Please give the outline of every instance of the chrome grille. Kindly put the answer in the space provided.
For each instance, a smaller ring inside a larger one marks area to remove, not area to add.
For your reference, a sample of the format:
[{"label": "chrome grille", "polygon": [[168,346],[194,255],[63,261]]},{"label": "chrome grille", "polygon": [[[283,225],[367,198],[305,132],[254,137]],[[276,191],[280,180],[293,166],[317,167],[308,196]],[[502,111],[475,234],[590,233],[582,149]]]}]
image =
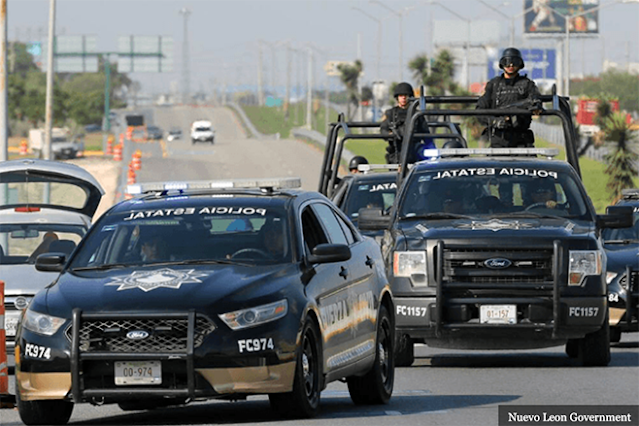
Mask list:
[{"label": "chrome grille", "polygon": [[[80,352],[141,353],[166,352],[170,353],[186,351],[188,331],[188,319],[166,319],[158,318],[136,319],[126,319],[119,318],[110,320],[83,320],[79,335]],[[213,322],[204,316],[196,316],[194,347],[199,347],[206,336],[210,334],[215,328]],[[127,338],[127,333],[133,331],[145,331],[150,334],[147,338],[138,340]],[[71,341],[72,333],[72,325],[66,331],[67,338]]]}]

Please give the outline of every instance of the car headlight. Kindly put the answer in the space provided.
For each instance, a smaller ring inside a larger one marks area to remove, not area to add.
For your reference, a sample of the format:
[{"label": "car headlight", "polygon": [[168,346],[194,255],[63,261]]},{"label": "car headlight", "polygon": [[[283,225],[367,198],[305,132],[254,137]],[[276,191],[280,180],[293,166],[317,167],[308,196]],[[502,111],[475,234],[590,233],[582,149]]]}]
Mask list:
[{"label": "car headlight", "polygon": [[407,251],[405,252],[399,251],[394,252],[393,273],[395,277],[410,277],[414,275],[426,275],[426,255],[424,251]]},{"label": "car headlight", "polygon": [[236,330],[257,326],[283,317],[287,314],[288,308],[288,304],[286,299],[284,299],[273,303],[235,311],[219,315],[219,316],[231,329]]},{"label": "car headlight", "polygon": [[66,319],[43,314],[34,311],[30,309],[26,309],[22,324],[23,327],[33,332],[44,335],[50,336],[56,333],[61,326],[66,322]]},{"label": "car headlight", "polygon": [[606,275],[606,282],[608,285],[617,277],[618,273],[614,272],[607,272]]},{"label": "car headlight", "polygon": [[602,252],[598,250],[571,250],[569,253],[569,277],[568,286],[581,286],[586,276],[597,275],[601,274],[602,270]]}]

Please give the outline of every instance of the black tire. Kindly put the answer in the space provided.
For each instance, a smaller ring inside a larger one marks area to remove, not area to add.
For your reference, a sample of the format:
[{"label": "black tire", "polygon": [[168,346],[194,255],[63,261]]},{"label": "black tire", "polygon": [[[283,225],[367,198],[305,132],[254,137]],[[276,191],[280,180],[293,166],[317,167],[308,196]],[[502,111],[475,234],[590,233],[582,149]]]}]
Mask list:
[{"label": "black tire", "polygon": [[569,358],[574,358],[572,359],[578,358],[579,354],[579,341],[575,339],[569,339],[566,344],[565,351]]},{"label": "black tire", "polygon": [[613,343],[619,343],[621,339],[621,328],[619,327],[610,327],[610,342]]},{"label": "black tire", "polygon": [[598,331],[588,334],[583,338],[579,340],[579,360],[583,366],[607,366],[610,362],[611,357],[610,350],[610,332],[608,314],[606,314],[603,325]]},{"label": "black tire", "polygon": [[377,332],[376,354],[374,363],[371,369],[363,376],[348,377],[347,382],[349,391],[352,401],[358,405],[369,404],[385,404],[389,402],[392,394],[394,382],[394,350],[393,346],[394,332],[394,327],[387,309],[382,305],[379,314]]},{"label": "black tire", "polygon": [[414,362],[414,341],[410,337],[406,335],[402,335],[398,341],[397,348],[395,356],[395,367],[406,367],[411,366]]},{"label": "black tire", "polygon": [[70,402],[62,400],[46,400],[24,401],[20,400],[20,393],[19,390],[16,394],[17,405],[20,417],[23,423],[27,425],[63,425],[67,424],[71,416],[73,410],[74,404]]},{"label": "black tire", "polygon": [[283,417],[292,418],[309,418],[314,417],[319,413],[320,396],[322,385],[322,363],[320,341],[320,335],[317,325],[310,319],[305,324],[302,331],[300,346],[298,350],[293,388],[292,392],[269,394],[270,407]]}]

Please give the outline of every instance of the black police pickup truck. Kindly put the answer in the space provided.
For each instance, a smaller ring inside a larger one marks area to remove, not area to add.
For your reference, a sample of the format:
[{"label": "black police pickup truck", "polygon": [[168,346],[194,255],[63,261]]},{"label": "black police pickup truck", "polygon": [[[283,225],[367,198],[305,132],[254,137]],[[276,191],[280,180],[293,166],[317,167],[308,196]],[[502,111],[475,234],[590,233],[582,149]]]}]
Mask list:
[{"label": "black police pickup truck", "polygon": [[[606,215],[597,215],[581,181],[573,143],[574,135],[566,100],[553,94],[551,101],[562,108],[544,112],[558,116],[565,126],[567,162],[552,159],[558,149],[520,148],[492,149],[488,148],[431,150],[430,159],[408,166],[408,152],[403,151],[399,187],[394,206],[388,215],[379,209],[361,209],[358,219],[360,230],[384,229],[381,245],[396,306],[397,365],[411,365],[414,360],[414,342],[422,342],[431,346],[461,349],[526,349],[565,345],[567,354],[585,365],[607,365],[610,360],[610,351],[606,275],[606,259],[601,236],[602,228],[626,227],[632,224],[632,209],[611,206]],[[437,110],[442,115],[482,115],[531,114],[523,109],[510,110],[467,111]],[[436,111],[420,111],[412,115],[411,125],[416,116]]]}]

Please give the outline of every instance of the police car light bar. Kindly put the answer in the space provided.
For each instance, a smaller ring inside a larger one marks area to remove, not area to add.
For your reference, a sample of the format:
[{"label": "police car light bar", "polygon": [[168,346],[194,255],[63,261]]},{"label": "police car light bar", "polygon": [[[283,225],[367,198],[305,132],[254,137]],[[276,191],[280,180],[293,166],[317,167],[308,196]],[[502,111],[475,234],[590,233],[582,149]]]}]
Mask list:
[{"label": "police car light bar", "polygon": [[524,156],[539,155],[544,156],[550,159],[560,154],[558,148],[456,148],[454,149],[425,149],[422,154],[425,157],[437,158],[438,157],[463,156],[475,155],[498,156]]},{"label": "police car light bar", "polygon": [[630,189],[622,189],[622,197],[628,199],[632,198],[633,199],[639,199],[639,188],[634,188]]},{"label": "police car light bar", "polygon": [[206,181],[162,182],[141,183],[128,185],[125,192],[132,195],[137,195],[151,192],[174,191],[208,189],[253,189],[261,188],[280,189],[292,189],[301,187],[301,179],[298,177],[287,177],[283,178],[269,178],[247,179],[228,180]]},{"label": "police car light bar", "polygon": [[391,171],[395,171],[399,170],[399,164],[362,164],[358,165],[358,170],[365,173],[371,171],[380,170]]}]

